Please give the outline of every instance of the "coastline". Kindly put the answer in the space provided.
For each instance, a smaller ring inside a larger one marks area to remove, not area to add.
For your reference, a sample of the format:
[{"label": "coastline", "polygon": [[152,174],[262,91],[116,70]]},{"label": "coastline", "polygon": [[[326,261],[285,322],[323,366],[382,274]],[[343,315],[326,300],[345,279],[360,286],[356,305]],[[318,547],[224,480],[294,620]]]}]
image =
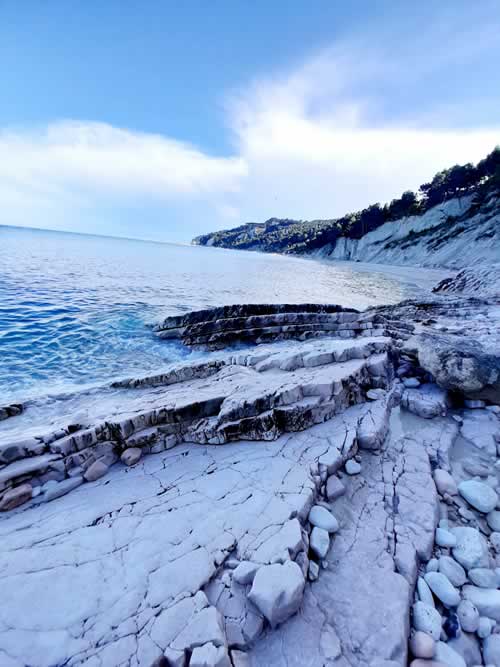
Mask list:
[{"label": "coastline", "polygon": [[[294,653],[292,635],[306,644],[311,665],[334,658],[358,665],[358,660],[405,665],[423,630],[438,660],[463,651],[453,627],[457,606],[471,600],[488,617],[500,615],[496,592],[489,593],[487,612],[473,579],[444,584],[454,604],[433,580],[434,567],[452,561],[467,571],[479,566],[495,573],[500,545],[488,524],[496,521],[496,468],[500,423],[499,355],[500,329],[500,299],[444,294],[361,311],[331,306],[233,306],[166,318],[154,331],[160,337],[180,340],[186,345],[221,350],[193,363],[176,363],[166,372],[114,383],[119,402],[105,403],[99,397],[93,409],[44,432],[42,420],[26,439],[0,444],[0,507],[4,512],[0,532],[6,551],[4,622],[14,628],[23,605],[15,583],[21,574],[26,597],[39,599],[46,580],[30,565],[46,535],[59,535],[57,543],[44,547],[45,572],[58,579],[57,615],[43,605],[29,613],[39,629],[24,648],[12,637],[9,642],[15,658],[28,663],[41,654],[47,632],[56,626],[62,635],[43,665],[107,655],[109,651],[141,656],[140,664],[151,664],[162,655],[173,664],[186,665],[196,647],[216,660],[261,667],[284,650],[286,664],[304,664],[305,653]],[[105,629],[101,639],[85,630],[84,618],[101,625],[118,597],[124,594],[137,602],[116,607],[116,623],[125,634]],[[483,637],[472,632],[470,641],[478,652],[494,655],[496,633]],[[477,560],[466,564],[461,554],[471,539],[477,544]],[[121,543],[100,550],[110,527]],[[69,586],[85,602],[76,617]],[[140,560],[142,574],[132,581],[128,563]],[[124,628],[144,617],[150,620],[132,634]],[[184,618],[185,632],[174,634],[173,618]],[[326,611],[318,627],[318,603]]]}]

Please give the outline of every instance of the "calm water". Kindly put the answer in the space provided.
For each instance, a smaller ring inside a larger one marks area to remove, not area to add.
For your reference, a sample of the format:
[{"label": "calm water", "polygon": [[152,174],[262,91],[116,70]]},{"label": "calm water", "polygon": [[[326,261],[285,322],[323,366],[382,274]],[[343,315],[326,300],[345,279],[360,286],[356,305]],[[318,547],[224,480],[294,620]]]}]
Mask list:
[{"label": "calm water", "polygon": [[349,264],[323,264],[309,260],[213,249],[0,227],[0,403],[107,382],[114,378],[150,371],[189,354],[180,344],[157,341],[147,326],[164,316],[210,306],[243,302],[332,302],[362,308],[371,304],[394,302],[415,293],[415,285],[404,283],[396,276],[384,275]]}]

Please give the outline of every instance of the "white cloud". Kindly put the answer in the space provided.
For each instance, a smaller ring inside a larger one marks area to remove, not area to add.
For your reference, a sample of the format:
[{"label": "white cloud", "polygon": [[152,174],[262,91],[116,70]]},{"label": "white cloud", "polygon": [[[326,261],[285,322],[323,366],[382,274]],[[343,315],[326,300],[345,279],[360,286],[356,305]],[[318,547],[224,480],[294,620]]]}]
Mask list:
[{"label": "white cloud", "polygon": [[[2,222],[95,231],[92,221],[100,213],[105,223],[99,231],[160,238],[186,240],[196,233],[277,215],[300,218],[334,217],[377,201],[384,202],[430,178],[438,170],[456,163],[479,160],[500,141],[500,127],[453,128],[451,107],[443,107],[439,100],[412,114],[403,102],[411,86],[420,85],[425,95],[425,81],[429,73],[449,68],[454,55],[442,47],[443,35],[427,34],[413,46],[403,39],[397,51],[365,46],[369,42],[358,37],[315,55],[293,70],[255,81],[229,99],[226,116],[234,147],[232,156],[215,157],[189,145],[164,136],[140,133],[94,122],[58,122],[39,130],[0,130],[0,208],[3,213]],[[106,228],[106,216],[115,208],[122,210],[145,211],[136,226]],[[470,58],[481,56],[479,40],[464,34],[464,47],[455,55],[459,65],[467,60],[467,43],[471,44]],[[402,110],[383,122],[378,107],[382,101]],[[147,208],[155,207],[155,228],[147,228]],[[426,52],[437,39],[441,45],[426,58]],[[435,122],[439,107],[448,111]],[[474,105],[464,91],[464,104]],[[485,49],[491,41],[484,38]]]}]

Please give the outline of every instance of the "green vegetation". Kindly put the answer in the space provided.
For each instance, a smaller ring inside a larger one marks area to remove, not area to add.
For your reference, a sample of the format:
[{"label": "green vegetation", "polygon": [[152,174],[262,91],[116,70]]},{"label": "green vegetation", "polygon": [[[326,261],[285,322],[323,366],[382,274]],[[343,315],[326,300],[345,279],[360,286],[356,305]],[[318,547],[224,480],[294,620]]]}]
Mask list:
[{"label": "green vegetation", "polygon": [[477,164],[455,165],[449,169],[438,172],[430,182],[421,185],[417,193],[406,191],[398,198],[383,206],[377,203],[357,212],[347,214],[337,219],[306,221],[272,218],[263,223],[248,223],[233,229],[221,231],[197,237],[194,244],[241,249],[257,249],[262,251],[300,254],[312,251],[329,244],[334,245],[339,237],[358,239],[386,222],[414,215],[421,215],[431,208],[453,198],[474,194],[477,206],[491,193],[500,189],[500,147],[496,147],[491,153]]}]

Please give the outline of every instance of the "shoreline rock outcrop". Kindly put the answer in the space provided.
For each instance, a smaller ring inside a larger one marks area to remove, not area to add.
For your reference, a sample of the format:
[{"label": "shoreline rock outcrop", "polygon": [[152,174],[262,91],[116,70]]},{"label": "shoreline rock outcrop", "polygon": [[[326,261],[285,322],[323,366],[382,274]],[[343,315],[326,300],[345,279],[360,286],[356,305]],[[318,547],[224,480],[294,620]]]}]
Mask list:
[{"label": "shoreline rock outcrop", "polygon": [[[500,460],[500,410],[495,378],[483,371],[499,340],[499,299],[438,296],[425,303],[410,302],[358,312],[333,306],[234,306],[168,319],[157,329],[194,346],[230,347],[201,361],[179,364],[153,376],[126,379],[89,395],[86,412],[73,419],[71,399],[56,410],[29,407],[0,426],[0,526],[3,603],[0,609],[0,665],[82,665],[276,667],[379,667],[496,664],[500,624],[500,504],[498,499]],[[453,354],[467,349],[474,362],[461,377],[443,362],[443,339]]]}]

